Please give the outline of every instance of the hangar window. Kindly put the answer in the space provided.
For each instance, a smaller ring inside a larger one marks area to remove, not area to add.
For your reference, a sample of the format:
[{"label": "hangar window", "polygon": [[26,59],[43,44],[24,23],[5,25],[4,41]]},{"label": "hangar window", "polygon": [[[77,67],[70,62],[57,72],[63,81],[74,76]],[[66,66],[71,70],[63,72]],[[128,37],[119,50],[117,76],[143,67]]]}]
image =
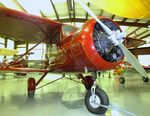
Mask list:
[{"label": "hangar window", "polygon": [[22,54],[25,53],[26,49],[25,50],[26,46],[25,44],[20,44],[22,45],[17,45],[18,54]]},{"label": "hangar window", "polygon": [[[4,48],[4,39],[0,37],[0,48]],[[3,59],[3,56],[0,55],[0,63]]]},{"label": "hangar window", "polygon": [[8,38],[7,48],[12,49],[14,49],[14,41],[13,41],[9,39]]},{"label": "hangar window", "polygon": [[4,38],[0,37],[0,44],[4,44]]},{"label": "hangar window", "polygon": [[146,66],[150,66],[150,55],[140,55],[139,54],[138,59],[141,65]]},{"label": "hangar window", "polygon": [[[14,49],[14,41],[13,41],[9,39],[7,41],[7,48],[10,49]],[[12,56],[7,56],[7,59],[11,60],[13,58],[13,54]]]},{"label": "hangar window", "polygon": [[[31,51],[35,54],[33,54],[29,56],[29,60],[44,60],[45,52],[46,47],[45,44],[40,44]],[[29,44],[29,49],[33,47],[35,44]]]}]

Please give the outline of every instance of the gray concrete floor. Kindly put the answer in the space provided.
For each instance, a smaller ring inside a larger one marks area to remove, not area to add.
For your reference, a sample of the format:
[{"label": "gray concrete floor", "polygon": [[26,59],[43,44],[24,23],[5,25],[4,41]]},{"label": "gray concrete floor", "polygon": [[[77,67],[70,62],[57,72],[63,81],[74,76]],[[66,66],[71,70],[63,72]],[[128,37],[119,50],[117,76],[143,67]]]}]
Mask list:
[{"label": "gray concrete floor", "polygon": [[[47,86],[37,90],[34,99],[28,99],[26,93],[27,77],[35,77],[37,80],[41,74],[37,73],[38,74],[33,73],[29,74],[25,77],[21,76],[16,76],[15,74],[11,73],[2,74],[1,71],[0,80],[0,116],[56,116],[95,116],[89,112],[88,112],[84,104],[84,98],[86,91],[83,85],[66,79],[59,80],[59,81]],[[118,78],[113,75],[110,76],[113,78],[107,78],[109,77],[108,73],[102,74],[98,81],[99,86],[103,88],[107,93],[109,97],[111,104],[120,107],[124,110],[126,110],[138,116],[150,116],[150,82],[144,83],[141,79],[138,73],[129,72],[124,74],[126,78],[126,84],[120,85],[118,81]],[[104,116],[129,116],[131,115],[113,109],[109,109]],[[62,75],[48,74],[45,79],[40,85],[42,85],[48,82],[53,79],[60,77]]]}]

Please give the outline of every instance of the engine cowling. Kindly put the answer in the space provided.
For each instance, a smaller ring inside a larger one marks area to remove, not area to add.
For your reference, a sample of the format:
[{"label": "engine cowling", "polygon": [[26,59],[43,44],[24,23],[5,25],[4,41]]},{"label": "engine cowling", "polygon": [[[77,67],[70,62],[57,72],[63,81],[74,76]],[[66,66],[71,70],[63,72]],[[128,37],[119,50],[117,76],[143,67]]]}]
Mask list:
[{"label": "engine cowling", "polygon": [[[108,35],[106,33],[97,22],[93,19],[91,19],[85,23],[81,30],[78,34],[74,39],[72,43],[72,46],[76,46],[77,49],[72,49],[71,51],[73,55],[75,63],[76,64],[80,65],[80,67],[85,67],[89,70],[107,70],[115,68],[123,59],[124,57],[123,53],[119,47],[114,45],[111,40],[108,39]],[[99,17],[104,24],[106,25],[113,31],[121,30],[119,26],[114,22],[110,19],[102,17]]]},{"label": "engine cowling", "polygon": [[[113,69],[122,61],[124,56],[121,50],[118,46],[114,46],[114,45],[111,40],[108,39],[108,35],[104,32],[100,25],[93,19],[91,19],[84,24],[82,28],[78,29],[78,30],[73,32],[62,40],[60,43],[60,45],[62,52],[59,53],[61,54],[57,58],[52,68],[56,71],[73,72],[83,72],[86,70],[90,71],[103,70],[108,70]],[[99,17],[103,23],[109,27],[112,31],[120,30],[121,31],[118,25],[110,19],[102,17]]]}]

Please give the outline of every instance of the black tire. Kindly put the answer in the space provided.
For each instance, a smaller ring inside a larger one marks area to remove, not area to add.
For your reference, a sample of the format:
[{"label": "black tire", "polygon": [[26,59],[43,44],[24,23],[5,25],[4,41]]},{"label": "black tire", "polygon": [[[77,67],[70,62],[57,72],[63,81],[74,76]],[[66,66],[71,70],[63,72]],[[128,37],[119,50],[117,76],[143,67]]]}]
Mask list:
[{"label": "black tire", "polygon": [[123,84],[125,83],[125,78],[124,77],[120,77],[119,80],[120,83]]},{"label": "black tire", "polygon": [[21,74],[19,73],[13,73],[16,74],[18,76]]},{"label": "black tire", "polygon": [[27,76],[27,73],[21,73],[21,76]]},{"label": "black tire", "polygon": [[101,72],[97,72],[98,76],[102,75],[101,74]]},{"label": "black tire", "polygon": [[18,76],[26,76],[28,74],[26,73],[13,73],[16,74]]},{"label": "black tire", "polygon": [[[90,100],[90,99],[92,96],[91,90],[89,90],[86,94],[85,99],[85,103],[86,107],[88,110],[90,112],[97,115],[100,115],[104,114],[107,110],[108,109],[100,106],[99,106],[95,108],[91,105]],[[106,91],[104,91],[98,87],[96,87],[95,93],[100,100],[102,105],[104,105],[108,106],[109,104],[109,99],[106,93],[104,92]]]},{"label": "black tire", "polygon": [[142,77],[142,80],[145,82],[149,82],[149,78],[147,77],[148,78]]},{"label": "black tire", "polygon": [[33,91],[28,91],[28,98],[33,98],[35,93],[35,90],[31,90]]}]

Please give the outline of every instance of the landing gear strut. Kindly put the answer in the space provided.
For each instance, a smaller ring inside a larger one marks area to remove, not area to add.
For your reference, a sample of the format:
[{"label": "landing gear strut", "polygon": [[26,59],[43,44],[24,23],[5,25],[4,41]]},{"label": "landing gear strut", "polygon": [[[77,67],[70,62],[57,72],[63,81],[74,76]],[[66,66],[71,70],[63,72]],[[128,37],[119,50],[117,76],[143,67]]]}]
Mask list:
[{"label": "landing gear strut", "polygon": [[84,85],[86,89],[86,90],[90,90],[94,82],[92,78],[92,76],[86,76],[84,77],[81,73],[80,75],[79,73],[78,78],[82,80],[82,82]]},{"label": "landing gear strut", "polygon": [[29,78],[27,82],[27,88],[28,98],[33,98],[35,93],[36,87],[43,79],[47,74],[47,73],[48,72],[44,73],[40,79],[36,82],[37,81],[33,78]]},{"label": "landing gear strut", "polygon": [[89,112],[93,113],[94,114],[100,115],[105,113],[107,110],[107,108],[100,106],[102,105],[109,106],[109,99],[106,93],[100,88],[98,86],[96,82],[96,78],[97,78],[96,72],[93,72],[92,77],[92,78],[94,82],[91,88],[91,89],[88,90],[85,97],[85,104]]},{"label": "landing gear strut", "polygon": [[39,84],[44,78],[48,73],[49,72],[45,72],[37,82],[36,82],[34,78],[29,78],[27,83],[28,85],[27,90],[28,94],[28,98],[33,98],[36,90],[48,85],[57,81],[65,77],[63,77],[63,76],[50,82],[43,85],[39,87],[37,87]]}]

